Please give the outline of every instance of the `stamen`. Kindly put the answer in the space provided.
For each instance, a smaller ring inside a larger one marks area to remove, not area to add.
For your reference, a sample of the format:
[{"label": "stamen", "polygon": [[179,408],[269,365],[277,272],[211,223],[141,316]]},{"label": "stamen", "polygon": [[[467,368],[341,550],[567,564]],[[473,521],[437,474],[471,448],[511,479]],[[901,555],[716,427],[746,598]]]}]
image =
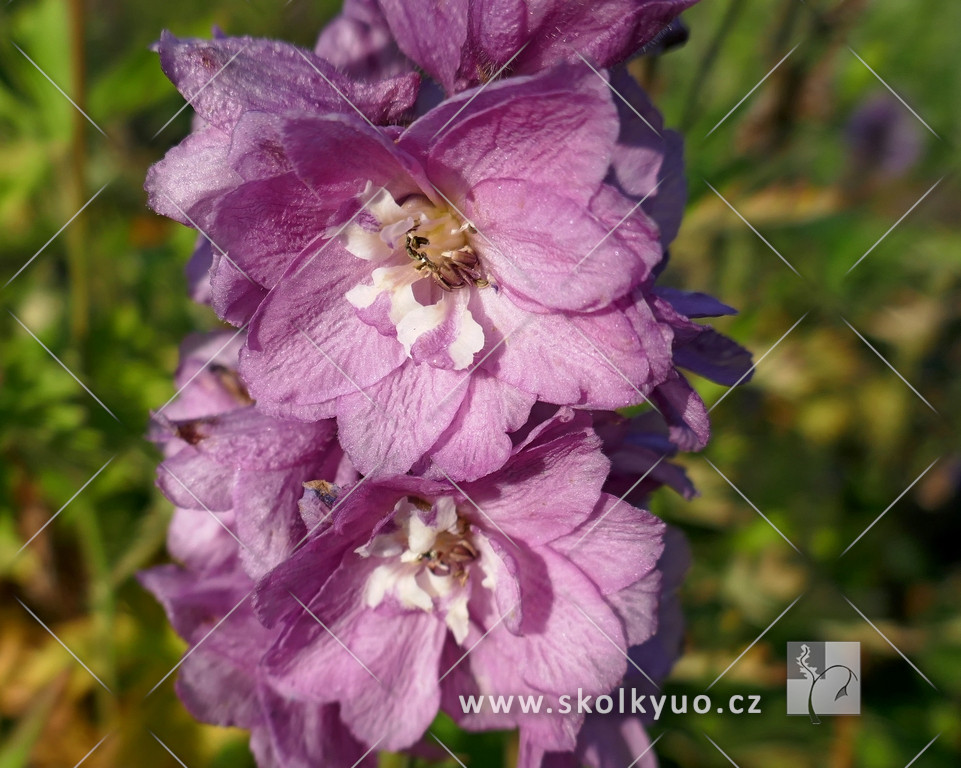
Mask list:
[{"label": "stamen", "polygon": [[365,586],[365,603],[375,609],[389,595],[407,609],[441,613],[456,642],[462,644],[470,631],[467,606],[471,590],[468,583],[472,571],[480,569],[474,576],[486,587],[488,582],[483,570],[480,551],[474,542],[470,523],[458,513],[455,500],[448,496],[432,502],[412,495],[399,500],[395,506],[394,525],[375,536],[369,543],[354,551],[363,557],[377,557],[381,562],[372,571]]},{"label": "stamen", "polygon": [[477,551],[469,538],[469,527],[464,519],[459,517],[456,532],[442,531],[438,534],[432,549],[420,555],[418,559],[434,574],[440,576],[451,576],[456,579],[461,586],[465,586],[468,576],[468,565],[478,557]]},{"label": "stamen", "polygon": [[[349,289],[345,295],[348,302],[363,313],[361,320],[387,334],[392,325],[407,355],[418,363],[429,361],[431,365],[459,370],[468,368],[485,343],[483,328],[473,316],[464,294],[452,294],[462,288],[482,288],[488,285],[481,258],[474,250],[471,240],[474,229],[445,207],[436,205],[423,195],[408,196],[400,204],[385,191],[368,207],[374,222],[354,223],[346,232],[346,248],[351,253],[378,266],[372,271],[370,283],[364,282]],[[385,293],[389,301],[377,303]]]},{"label": "stamen", "polygon": [[479,260],[469,243],[456,250],[443,251],[433,258],[423,249],[431,244],[429,238],[415,234],[419,227],[415,225],[406,234],[405,249],[408,255],[415,263],[415,269],[419,272],[427,272],[441,288],[448,292],[471,285],[478,287],[485,287],[490,284],[482,276],[478,268]]}]

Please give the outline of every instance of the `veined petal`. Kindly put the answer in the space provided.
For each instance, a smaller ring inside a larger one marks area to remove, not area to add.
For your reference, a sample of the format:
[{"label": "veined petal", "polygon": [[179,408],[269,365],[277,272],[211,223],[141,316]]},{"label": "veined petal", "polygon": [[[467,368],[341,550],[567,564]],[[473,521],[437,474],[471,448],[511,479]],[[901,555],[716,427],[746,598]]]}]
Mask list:
[{"label": "veined petal", "polygon": [[[383,336],[358,318],[356,309],[346,300],[345,294],[362,280],[364,264],[345,251],[340,243],[331,240],[321,253],[293,279],[284,279],[266,298],[251,322],[247,345],[242,353],[241,374],[250,384],[250,391],[262,410],[279,414],[310,418],[333,415],[335,398],[353,393],[380,380],[404,361],[403,350],[394,339]],[[302,262],[295,262],[291,269],[298,270]]]},{"label": "veined petal", "polygon": [[[338,403],[338,422],[341,444],[358,470],[364,473],[376,471],[387,474],[406,472],[428,451],[451,423],[466,393],[466,387],[458,386],[464,374],[416,364],[409,360],[381,381],[365,390],[341,397]],[[398,409],[398,403],[406,406]]]},{"label": "veined petal", "polygon": [[[411,125],[401,137],[398,145],[413,153],[427,155],[426,170],[432,181],[456,204],[467,199],[473,187],[487,179],[523,179],[533,186],[554,192],[562,191],[572,199],[587,202],[607,173],[618,130],[616,111],[607,85],[585,66],[563,68],[534,77],[509,79],[487,86],[479,93],[466,93],[447,101]],[[469,99],[470,109],[462,109]]]},{"label": "veined petal", "polygon": [[513,448],[510,433],[523,426],[535,401],[535,396],[501,381],[482,370],[476,370],[465,386],[469,389],[453,421],[431,450],[431,465],[424,473],[441,480],[443,476],[436,468],[440,467],[448,476],[473,481],[503,466],[510,456]]},{"label": "veined petal", "polygon": [[204,120],[225,129],[230,129],[245,112],[255,111],[280,113],[290,111],[309,113],[350,112],[352,104],[374,122],[393,122],[413,106],[418,86],[418,76],[410,74],[374,83],[357,83],[345,77],[316,55],[285,43],[248,37],[226,37],[214,39],[179,39],[165,31],[158,45],[162,67],[168,76]]}]

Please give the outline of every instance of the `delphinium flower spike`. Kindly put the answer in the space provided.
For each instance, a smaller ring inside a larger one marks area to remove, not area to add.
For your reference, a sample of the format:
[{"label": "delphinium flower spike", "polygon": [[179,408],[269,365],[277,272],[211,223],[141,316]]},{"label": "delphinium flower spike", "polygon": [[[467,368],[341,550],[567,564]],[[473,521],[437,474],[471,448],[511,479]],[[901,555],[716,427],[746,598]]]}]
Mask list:
[{"label": "delphinium flower spike", "polygon": [[[183,391],[153,422],[150,434],[165,450],[157,483],[176,507],[167,547],[180,564],[159,566],[140,575],[189,646],[178,676],[178,693],[199,720],[250,729],[252,750],[262,768],[374,766],[378,748],[427,755],[422,740],[441,711],[468,730],[518,729],[520,768],[604,767],[647,748],[643,723],[632,717],[588,716],[564,704],[564,696],[637,689],[665,676],[678,651],[681,620],[675,592],[688,560],[683,538],[643,508],[661,483],[690,498],[696,491],[671,456],[705,447],[710,431],[707,410],[681,368],[733,386],[752,370],[748,352],[697,319],[734,311],[712,297],[660,285],[685,202],[682,143],[623,67],[609,70],[656,40],[690,0],[604,0],[595,4],[549,0],[348,0],[311,51],[256,38],[179,39],[166,32],[157,46],[163,68],[196,109],[192,133],[151,169],[146,186],[152,208],[199,231],[188,271],[191,295],[241,331],[188,339],[176,381]],[[540,697],[542,711],[494,711],[490,698],[505,695]],[[616,411],[628,406],[647,410],[633,419]]]}]

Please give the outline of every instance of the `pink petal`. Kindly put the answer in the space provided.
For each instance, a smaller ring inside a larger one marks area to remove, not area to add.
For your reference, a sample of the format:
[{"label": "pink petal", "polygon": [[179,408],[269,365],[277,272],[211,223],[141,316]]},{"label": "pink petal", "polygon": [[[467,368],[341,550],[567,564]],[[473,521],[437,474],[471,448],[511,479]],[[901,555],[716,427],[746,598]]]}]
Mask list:
[{"label": "pink petal", "polygon": [[591,516],[577,529],[550,544],[551,548],[566,555],[586,573],[605,595],[609,595],[652,576],[656,577],[658,588],[660,583],[656,567],[664,546],[663,539],[665,524],[649,512],[636,508],[605,493],[601,497]]},{"label": "pink petal", "polygon": [[433,0],[380,0],[380,7],[401,50],[450,91],[453,87],[460,61],[460,53],[466,41],[467,33],[467,2],[451,2],[440,4]]},{"label": "pink petal", "polygon": [[590,427],[590,418],[585,414],[574,415],[570,410],[550,422],[526,445],[518,449],[506,467],[485,478],[462,486],[465,493],[484,513],[477,516],[477,522],[491,533],[503,531],[509,536],[530,545],[555,539],[574,529],[588,517],[598,500],[610,464],[599,450],[600,440]]},{"label": "pink petal", "polygon": [[377,383],[344,396],[339,400],[337,414],[341,444],[360,473],[403,474],[431,448],[450,425],[467,393],[467,388],[460,383],[467,373],[442,370],[408,361]]},{"label": "pink petal", "polygon": [[281,113],[288,111],[318,113],[352,111],[352,103],[373,122],[390,122],[399,118],[412,107],[416,96],[418,78],[413,74],[369,84],[355,83],[340,75],[328,64],[314,54],[285,43],[251,38],[179,39],[164,31],[158,46],[163,70],[204,120],[223,128],[231,128],[243,113],[250,111]]},{"label": "pink petal", "polygon": [[662,255],[657,232],[639,209],[632,213],[633,203],[605,186],[590,211],[585,204],[553,191],[536,182],[498,179],[482,182],[472,190],[466,215],[475,222],[479,232],[474,241],[483,263],[500,289],[534,311],[562,310],[585,311],[604,309],[623,296],[648,275]]},{"label": "pink petal", "polygon": [[298,275],[299,262],[291,268],[295,276],[286,279],[269,294],[250,323],[247,344],[241,355],[240,371],[259,407],[266,412],[312,419],[329,417],[335,414],[334,399],[371,386],[400,365],[404,359],[403,349],[395,339],[383,336],[359,320],[354,309],[343,296],[364,279],[369,266],[346,251],[339,242],[330,241],[319,254],[311,254],[312,260]]},{"label": "pink petal", "polygon": [[669,345],[660,345],[650,352],[645,348],[657,342],[657,337],[642,339],[620,306],[600,312],[580,315],[531,315],[520,312],[507,298],[492,291],[480,291],[486,319],[485,328],[491,326],[498,331],[489,335],[489,342],[493,345],[506,338],[484,362],[482,367],[496,377],[547,402],[605,409],[621,408],[641,402],[650,385],[652,363],[670,362]]},{"label": "pink petal", "polygon": [[[427,153],[427,174],[457,205],[481,182],[491,179],[523,179],[532,187],[562,193],[571,199],[587,202],[607,173],[617,129],[616,111],[609,91],[603,81],[585,67],[563,67],[556,71],[530,78],[509,79],[486,87],[480,94],[466,93],[447,101],[412,125],[398,143],[416,153]],[[459,112],[470,98],[470,107]]]},{"label": "pink petal", "polygon": [[310,604],[311,612],[324,623],[326,629],[304,610],[264,659],[278,690],[314,701],[340,702],[342,719],[357,739],[387,749],[399,749],[410,746],[422,735],[435,716],[441,699],[437,682],[440,657],[447,628],[436,616],[421,611],[381,612],[365,607],[361,590],[366,576],[373,566],[354,557],[348,559],[317,599]]},{"label": "pink petal", "polygon": [[534,403],[535,397],[493,377],[484,371],[476,371],[466,385],[468,391],[451,424],[430,451],[432,462],[444,470],[446,474],[455,479],[474,480],[500,468],[510,456],[513,447],[509,434],[523,426]]},{"label": "pink petal", "polygon": [[229,166],[227,158],[231,137],[215,127],[208,126],[190,134],[179,144],[169,150],[162,160],[153,165],[148,172],[145,184],[150,207],[158,213],[190,226],[198,226],[205,230],[215,202],[224,193],[243,181]]}]

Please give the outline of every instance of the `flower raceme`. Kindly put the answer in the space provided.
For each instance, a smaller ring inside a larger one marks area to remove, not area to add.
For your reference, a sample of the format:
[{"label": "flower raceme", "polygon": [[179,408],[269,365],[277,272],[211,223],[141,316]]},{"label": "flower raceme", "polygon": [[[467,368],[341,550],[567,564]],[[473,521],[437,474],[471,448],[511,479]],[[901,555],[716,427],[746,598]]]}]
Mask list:
[{"label": "flower raceme", "polygon": [[[594,696],[649,684],[631,674],[628,662],[662,678],[677,653],[681,623],[674,592],[687,561],[682,541],[642,507],[661,483],[688,497],[696,493],[681,469],[663,460],[679,451],[701,450],[709,437],[707,410],[680,367],[732,386],[748,377],[750,354],[696,319],[734,312],[709,296],[657,286],[686,201],[681,144],[625,69],[605,70],[650,43],[691,0],[347,0],[343,13],[323,31],[313,52],[253,37],[181,40],[165,32],[157,47],[164,70],[196,110],[193,132],[150,170],[146,186],[151,207],[201,233],[188,269],[191,295],[243,331],[187,339],[177,379],[179,398],[153,418],[152,436],[165,450],[157,484],[176,506],[167,547],[179,562],[140,574],[189,646],[176,683],[184,704],[201,720],[250,729],[252,749],[261,768],[374,767],[378,748],[425,754],[424,734],[441,711],[469,730],[519,729],[518,768],[561,768],[635,762],[650,744],[638,719],[587,717],[558,705],[574,689]],[[542,696],[541,713],[492,711],[489,696]],[[613,411],[647,401],[654,409],[631,420]],[[465,713],[458,701],[480,695],[488,705]]]},{"label": "flower raceme", "polygon": [[244,339],[236,334],[218,333],[188,338],[182,346],[176,381],[181,395],[155,418],[151,437],[162,446],[166,458],[157,471],[158,486],[177,507],[168,530],[167,549],[182,565],[163,565],[140,573],[140,581],[163,605],[174,628],[191,646],[178,668],[177,693],[191,713],[202,721],[251,730],[251,748],[262,768],[305,768],[323,759],[326,765],[374,767],[376,759],[359,762],[369,750],[346,732],[334,706],[312,706],[286,701],[273,687],[256,662],[272,642],[272,634],[255,618],[250,599],[258,578],[284,560],[308,531],[296,508],[305,482],[322,474],[342,483],[357,481],[357,474],[344,463],[331,423],[285,422],[258,414],[236,371],[238,351]]}]

